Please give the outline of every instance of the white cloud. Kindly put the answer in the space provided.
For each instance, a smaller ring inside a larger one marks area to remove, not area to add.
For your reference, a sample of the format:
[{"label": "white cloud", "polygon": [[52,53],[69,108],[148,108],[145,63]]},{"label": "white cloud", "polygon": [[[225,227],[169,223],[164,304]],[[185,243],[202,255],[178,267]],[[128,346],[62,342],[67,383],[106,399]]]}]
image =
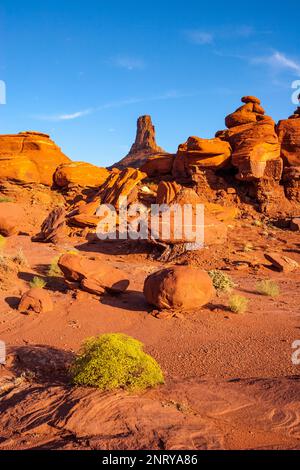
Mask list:
[{"label": "white cloud", "polygon": [[206,31],[196,30],[188,30],[184,32],[186,36],[189,41],[195,44],[201,45],[205,45],[213,43],[214,35],[211,33]]},{"label": "white cloud", "polygon": [[80,111],[69,114],[48,115],[43,115],[33,116],[37,119],[41,120],[58,122],[59,121],[65,121],[72,120],[91,114],[93,111],[93,109],[88,109],[86,110]]},{"label": "white cloud", "polygon": [[108,109],[119,108],[130,105],[134,104],[151,102],[156,101],[160,101],[173,99],[177,99],[185,97],[191,97],[199,94],[194,92],[191,93],[178,91],[179,90],[170,90],[158,95],[151,95],[147,97],[134,97],[105,103],[96,107],[68,114],[46,115],[39,115],[31,116],[32,118],[40,120],[57,122],[61,121],[65,121],[77,119],[84,116],[89,115],[102,110]]},{"label": "white cloud", "polygon": [[280,52],[276,51],[271,54],[271,55],[263,57],[257,57],[252,59],[251,62],[257,64],[264,64],[269,66],[276,70],[289,70],[294,72],[298,75],[300,75],[300,63],[288,57],[284,54]]},{"label": "white cloud", "polygon": [[132,70],[140,70],[144,69],[146,65],[144,61],[142,59],[134,57],[126,56],[118,56],[116,57],[111,59],[112,64],[117,67],[126,69],[131,71]]}]

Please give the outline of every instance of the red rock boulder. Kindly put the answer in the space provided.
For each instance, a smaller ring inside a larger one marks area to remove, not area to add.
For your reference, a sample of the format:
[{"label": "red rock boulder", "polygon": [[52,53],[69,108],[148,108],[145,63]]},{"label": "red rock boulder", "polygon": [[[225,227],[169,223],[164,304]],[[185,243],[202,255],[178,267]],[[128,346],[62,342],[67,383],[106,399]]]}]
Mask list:
[{"label": "red rock boulder", "polygon": [[196,267],[178,266],[163,269],[148,276],[145,281],[144,286],[144,294],[147,301],[153,305],[160,309],[174,309],[187,310],[196,309],[206,304],[211,301],[214,295],[214,288],[210,277],[206,272]]},{"label": "red rock boulder", "polygon": [[45,313],[53,311],[53,303],[51,298],[49,294],[45,289],[39,288],[32,288],[23,295],[19,304],[18,309],[21,313],[29,314],[33,312],[38,313]]},{"label": "red rock boulder", "polygon": [[117,293],[123,292],[127,289],[129,282],[127,274],[121,270],[110,265],[104,264],[103,261],[92,257],[86,257],[75,254],[63,254],[58,261],[58,265],[63,273],[66,280],[70,282],[75,282],[85,291],[93,293],[97,295],[101,295],[106,292]]}]

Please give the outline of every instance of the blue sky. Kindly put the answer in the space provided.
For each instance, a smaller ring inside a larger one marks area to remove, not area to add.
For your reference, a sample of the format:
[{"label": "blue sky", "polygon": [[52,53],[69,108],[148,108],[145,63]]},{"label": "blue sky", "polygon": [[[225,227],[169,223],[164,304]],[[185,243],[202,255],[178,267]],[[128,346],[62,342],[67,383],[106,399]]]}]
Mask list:
[{"label": "blue sky", "polygon": [[7,105],[0,105],[1,133],[13,133],[25,130],[36,130],[49,133],[67,155],[74,160],[84,160],[106,167],[125,155],[134,139],[136,120],[139,115],[150,114],[156,127],[158,143],[168,151],[175,151],[178,145],[192,135],[209,138],[219,129],[224,128],[224,117],[239,106],[241,95],[252,94],[259,96],[267,112],[277,120],[291,114],[295,108],[291,100],[292,82],[300,78],[299,6],[297,1],[273,2],[269,1],[227,2],[172,1],[59,0],[0,0],[0,79],[6,82]]}]

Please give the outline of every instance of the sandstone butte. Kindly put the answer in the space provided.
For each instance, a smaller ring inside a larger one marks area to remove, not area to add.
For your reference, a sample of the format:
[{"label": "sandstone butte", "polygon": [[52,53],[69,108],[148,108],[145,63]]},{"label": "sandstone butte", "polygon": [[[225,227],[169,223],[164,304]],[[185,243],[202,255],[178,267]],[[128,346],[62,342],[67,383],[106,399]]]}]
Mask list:
[{"label": "sandstone butte", "polygon": [[23,132],[13,135],[0,135],[0,180],[10,180],[22,183],[38,183],[51,186],[53,182],[53,175],[57,167],[61,164],[70,162],[70,159],[62,153],[60,148],[52,141],[48,135],[36,132]]}]

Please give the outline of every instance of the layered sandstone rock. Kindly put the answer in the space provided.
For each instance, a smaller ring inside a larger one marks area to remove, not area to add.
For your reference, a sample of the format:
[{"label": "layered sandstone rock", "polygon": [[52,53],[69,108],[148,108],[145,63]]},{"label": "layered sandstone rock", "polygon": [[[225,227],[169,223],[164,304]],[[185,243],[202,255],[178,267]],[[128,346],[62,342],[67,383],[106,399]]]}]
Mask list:
[{"label": "layered sandstone rock", "polygon": [[167,175],[171,175],[174,161],[174,154],[162,154],[150,157],[149,157],[145,163],[141,166],[140,170],[147,174],[148,178]]},{"label": "layered sandstone rock", "polygon": [[229,129],[223,133],[222,138],[231,144],[232,150],[232,164],[239,170],[236,176],[239,180],[248,181],[253,181],[263,179],[271,179],[279,181],[282,174],[283,164],[280,155],[280,146],[277,135],[275,131],[275,122],[269,117],[264,115],[264,110],[260,107],[259,100],[254,97],[245,97],[241,100],[247,103],[234,113],[228,116],[225,121]]},{"label": "layered sandstone rock", "polygon": [[53,182],[53,175],[56,169],[60,164],[70,162],[69,158],[61,152],[60,148],[45,134],[34,132],[24,132],[14,135],[0,135],[0,180],[10,180],[22,183],[40,183],[46,185],[51,186]]},{"label": "layered sandstone rock", "polygon": [[[300,166],[300,114],[295,114],[288,119],[279,121],[277,128],[277,132],[281,146],[281,155],[284,161],[284,165],[289,167]],[[300,108],[298,108],[297,113]]]},{"label": "layered sandstone rock", "polygon": [[129,204],[136,200],[137,196],[137,186],[146,176],[146,174],[140,171],[133,168],[128,168],[119,172],[117,171],[113,172],[102,186],[98,194],[100,198],[102,204],[110,204],[117,208],[119,208],[120,198],[127,198],[127,204]]},{"label": "layered sandstone rock", "polygon": [[60,257],[58,264],[64,275],[66,280],[70,282],[74,282],[85,291],[93,293],[97,295],[101,295],[106,292],[115,293],[120,293],[125,291],[129,284],[128,275],[121,270],[106,264],[101,260],[90,257],[86,257],[75,254],[65,254]]},{"label": "layered sandstone rock", "polygon": [[298,107],[292,116],[285,120],[280,120],[276,128],[276,129],[281,146],[281,156],[284,162],[283,181],[287,198],[292,201],[300,202],[300,107]]},{"label": "layered sandstone rock", "polygon": [[271,117],[265,116],[265,110],[261,107],[259,99],[253,96],[245,96],[240,100],[245,104],[239,108],[233,113],[227,116],[225,120],[226,127],[230,128],[241,125],[246,124],[264,121],[271,121]]},{"label": "layered sandstone rock", "polygon": [[178,183],[174,182],[171,182],[161,181],[158,186],[157,191],[156,203],[159,204],[170,204],[175,198],[178,192],[180,191],[181,187]]},{"label": "layered sandstone rock", "polygon": [[66,238],[66,213],[64,207],[58,207],[52,210],[43,222],[40,231],[36,236],[32,238],[32,241],[48,243],[58,243],[62,241]]},{"label": "layered sandstone rock", "polygon": [[124,169],[130,167],[135,168],[139,168],[147,161],[150,156],[154,156],[158,154],[165,154],[164,150],[156,144],[155,133],[155,129],[152,123],[151,117],[149,115],[145,115],[139,117],[137,121],[137,126],[136,139],[129,152],[122,160],[113,166],[120,169]]},{"label": "layered sandstone rock", "polygon": [[189,176],[194,173],[199,169],[218,169],[226,167],[230,163],[231,153],[231,148],[229,143],[218,138],[210,139],[204,139],[194,136],[189,138],[184,144],[179,145],[178,150],[173,167],[173,177],[182,177]]},{"label": "layered sandstone rock", "polygon": [[144,295],[149,303],[161,309],[176,309],[185,310],[196,309],[206,304],[213,299],[214,291],[211,279],[208,274],[199,268],[182,266],[175,266],[170,268],[164,269],[154,273],[147,277],[144,284]]},{"label": "layered sandstone rock", "polygon": [[56,170],[54,174],[54,181],[57,186],[63,188],[74,185],[85,187],[99,187],[105,182],[108,177],[110,173],[106,168],[102,168],[85,162],[70,162],[72,163],[63,164],[59,166]]}]

